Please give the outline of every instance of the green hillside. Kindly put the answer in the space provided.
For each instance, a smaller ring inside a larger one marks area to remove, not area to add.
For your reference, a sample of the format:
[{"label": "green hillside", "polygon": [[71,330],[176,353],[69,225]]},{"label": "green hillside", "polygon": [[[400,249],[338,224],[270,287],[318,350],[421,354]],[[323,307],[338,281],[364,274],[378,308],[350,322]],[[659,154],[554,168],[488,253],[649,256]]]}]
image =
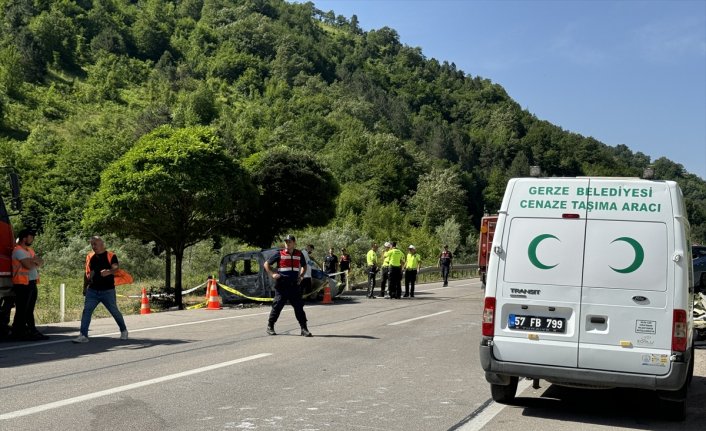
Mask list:
[{"label": "green hillside", "polygon": [[[527,175],[530,165],[539,165],[546,176],[640,176],[644,167],[653,164],[657,179],[678,180],[686,196],[693,241],[706,243],[706,183],[666,158],[654,160],[625,146],[610,147],[594,139],[566,131],[523,110],[500,85],[487,78],[472,76],[449,63],[427,58],[420,49],[403,45],[393,28],[362,32],[355,19],[316,9],[313,4],[291,4],[277,0],[76,0],[0,0],[0,164],[16,167],[22,178],[25,207],[17,224],[35,227],[43,234],[46,252],[57,248],[69,238],[88,237],[83,216],[90,199],[99,189],[102,173],[146,135],[164,124],[176,129],[208,126],[219,147],[240,166],[258,166],[257,160],[284,146],[317,160],[332,177],[329,192],[338,191],[334,211],[321,211],[308,230],[290,220],[290,226],[321,246],[359,241],[358,249],[365,250],[370,240],[394,239],[415,244],[423,255],[435,255],[441,242],[452,243],[461,254],[470,255],[481,214],[497,210],[508,178]],[[252,230],[268,228],[262,223],[246,219],[240,229],[220,232],[216,237],[231,237],[260,246],[271,239]],[[252,176],[263,197],[268,175]]]}]

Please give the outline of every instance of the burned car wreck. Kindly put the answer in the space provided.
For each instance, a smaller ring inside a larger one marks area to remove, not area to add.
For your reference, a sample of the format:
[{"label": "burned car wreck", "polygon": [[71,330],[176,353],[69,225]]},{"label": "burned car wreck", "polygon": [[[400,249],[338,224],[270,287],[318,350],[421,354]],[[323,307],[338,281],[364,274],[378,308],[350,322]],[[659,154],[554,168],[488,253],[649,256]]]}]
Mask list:
[{"label": "burned car wreck", "polygon": [[[237,303],[249,301],[270,301],[274,296],[274,281],[265,271],[264,264],[273,254],[277,253],[278,249],[269,249],[238,252],[225,255],[221,260],[218,277],[220,284],[228,288],[219,287],[219,293],[224,303]],[[314,263],[312,270],[312,286],[310,290],[302,293],[304,299],[313,301],[320,300],[323,296],[324,286],[330,287],[332,296],[338,296],[343,290],[344,286],[337,286],[333,278],[324,272]]]}]

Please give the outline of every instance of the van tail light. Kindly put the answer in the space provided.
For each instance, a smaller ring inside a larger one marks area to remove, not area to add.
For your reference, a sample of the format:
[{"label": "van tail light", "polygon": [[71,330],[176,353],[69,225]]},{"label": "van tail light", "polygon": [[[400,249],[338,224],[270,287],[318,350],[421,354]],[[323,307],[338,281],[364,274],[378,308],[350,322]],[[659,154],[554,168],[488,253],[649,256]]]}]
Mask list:
[{"label": "van tail light", "polygon": [[688,327],[687,322],[687,314],[685,310],[677,309],[673,309],[673,322],[672,345],[672,351],[679,352],[685,352],[687,348],[687,331]]},{"label": "van tail light", "polygon": [[496,306],[496,297],[486,297],[484,304],[483,316],[482,325],[482,335],[485,336],[490,337],[494,336],[494,317]]}]

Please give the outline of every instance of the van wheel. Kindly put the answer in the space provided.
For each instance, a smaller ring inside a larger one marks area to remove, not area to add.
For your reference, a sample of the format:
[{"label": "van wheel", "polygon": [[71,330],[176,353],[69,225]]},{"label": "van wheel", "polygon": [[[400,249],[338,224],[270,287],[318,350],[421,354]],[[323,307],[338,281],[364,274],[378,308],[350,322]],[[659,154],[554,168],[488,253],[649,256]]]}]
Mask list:
[{"label": "van wheel", "polygon": [[491,384],[491,391],[492,399],[496,402],[506,404],[512,402],[515,398],[517,388],[518,384],[518,377],[514,376],[510,378],[510,383],[507,385],[503,385]]},{"label": "van wheel", "polygon": [[688,390],[688,376],[687,379],[684,383],[681,388],[676,391],[668,391],[661,394],[665,397],[660,399],[663,414],[666,419],[673,421],[684,421],[686,417],[687,394]]},{"label": "van wheel", "polygon": [[665,400],[661,400],[662,410],[666,419],[673,421],[684,421],[686,417],[686,399],[677,401]]}]

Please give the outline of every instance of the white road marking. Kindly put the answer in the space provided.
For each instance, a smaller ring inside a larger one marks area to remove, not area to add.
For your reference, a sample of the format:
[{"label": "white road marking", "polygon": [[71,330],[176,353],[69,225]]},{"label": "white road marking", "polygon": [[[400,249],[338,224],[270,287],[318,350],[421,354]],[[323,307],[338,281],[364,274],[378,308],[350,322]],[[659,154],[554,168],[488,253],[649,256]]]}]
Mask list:
[{"label": "white road marking", "polygon": [[29,415],[86,401],[122,392],[172,380],[197,374],[265,357],[272,355],[271,353],[262,353],[243,358],[211,365],[191,370],[152,379],[92,393],[80,396],[41,405],[8,413],[0,414],[0,420],[7,420]]},{"label": "white road marking", "polygon": [[388,326],[391,326],[398,325],[421,319],[422,319],[439,315],[447,313],[453,311],[451,310],[446,310],[436,313],[435,313],[428,315],[421,316],[414,318],[396,322],[392,323],[389,323]]},{"label": "white road marking", "polygon": [[[456,430],[458,431],[479,431],[502,411],[506,406],[492,401],[487,407],[472,419],[461,427]],[[531,385],[532,381],[523,379],[519,382],[517,390],[518,395],[523,392]]]}]

